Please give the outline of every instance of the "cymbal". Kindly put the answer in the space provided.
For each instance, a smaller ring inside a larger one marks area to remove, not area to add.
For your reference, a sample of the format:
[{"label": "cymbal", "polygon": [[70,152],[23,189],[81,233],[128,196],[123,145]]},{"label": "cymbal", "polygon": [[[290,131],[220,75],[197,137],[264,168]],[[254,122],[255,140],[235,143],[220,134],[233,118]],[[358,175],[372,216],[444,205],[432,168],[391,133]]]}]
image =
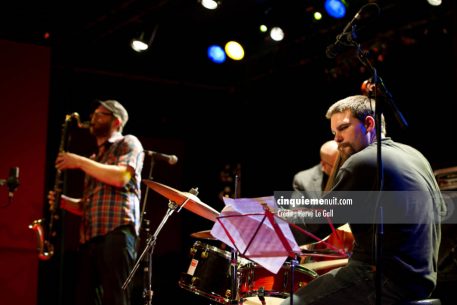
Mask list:
[{"label": "cymbal", "polygon": [[182,206],[184,203],[184,208],[198,215],[214,222],[215,222],[220,213],[211,207],[204,203],[196,196],[188,192],[182,192],[173,188],[157,182],[145,179],[142,180],[148,187],[170,200],[174,202],[179,206]]},{"label": "cymbal", "polygon": [[353,233],[352,232],[348,223],[347,223],[343,225],[342,225],[336,229],[341,230],[349,233]]},{"label": "cymbal", "polygon": [[216,238],[212,236],[210,232],[212,230],[205,230],[203,231],[195,232],[191,234],[191,237],[201,239],[212,240],[216,240]]}]

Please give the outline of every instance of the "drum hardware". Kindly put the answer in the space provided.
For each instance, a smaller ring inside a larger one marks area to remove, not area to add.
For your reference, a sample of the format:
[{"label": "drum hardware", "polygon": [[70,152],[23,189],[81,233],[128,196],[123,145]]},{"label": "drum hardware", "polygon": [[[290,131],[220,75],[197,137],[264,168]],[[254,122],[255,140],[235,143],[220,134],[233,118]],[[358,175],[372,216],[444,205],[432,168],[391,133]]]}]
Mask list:
[{"label": "drum hardware", "polygon": [[[322,268],[330,269],[344,265],[347,261],[347,254],[340,248],[338,242],[329,249],[304,249],[300,252],[288,250],[291,260],[286,262],[279,271],[275,274],[251,261],[246,260],[234,246],[230,252],[197,241],[189,252],[191,259],[187,272],[183,272],[179,281],[179,286],[201,296],[224,305],[278,305],[302,287],[306,286],[309,282],[318,277]],[[302,256],[311,255],[320,258],[345,258],[337,261],[321,262],[311,265],[298,265],[298,259]],[[190,235],[199,238],[210,239],[212,231],[201,231]],[[335,239],[344,244],[344,250],[348,250],[344,241],[348,241],[338,231]],[[265,217],[272,216],[273,212],[269,208],[264,206]],[[348,234],[350,229],[341,227],[341,231]],[[238,256],[242,256],[240,260],[246,263],[239,263]],[[290,304],[293,305],[293,298],[290,298]],[[279,237],[282,233],[275,230]]]},{"label": "drum hardware", "polygon": [[[189,251],[191,260],[187,271],[182,273],[179,282],[179,286],[191,292],[221,304],[227,305],[231,304],[248,305],[276,305],[280,303],[287,297],[300,288],[307,285],[311,281],[318,276],[317,272],[299,264],[297,259],[286,262],[277,274],[274,274],[253,262],[243,258],[235,260],[232,259],[232,253],[207,244],[201,241],[196,241],[193,246]],[[237,286],[235,291],[231,289],[232,272],[232,262],[237,262],[237,272],[235,279]]]},{"label": "drum hardware", "polygon": [[[190,261],[187,271],[182,273],[178,283],[180,287],[218,303],[226,305],[236,305],[240,304],[253,305],[275,305],[281,303],[285,297],[292,295],[298,289],[306,285],[312,280],[318,276],[316,272],[299,265],[297,258],[299,253],[296,249],[292,250],[292,246],[286,239],[283,232],[274,219],[274,214],[266,203],[261,202],[264,212],[264,218],[269,220],[289,257],[295,258],[283,266],[277,275],[263,268],[258,268],[255,263],[240,264],[238,258],[239,252],[235,245],[230,252],[211,246],[200,241],[196,241],[190,251]],[[170,199],[182,200],[190,197],[190,201],[180,205],[205,218],[212,220],[219,218],[219,213],[208,208],[198,200],[159,184],[151,181],[147,181],[148,186]],[[191,236],[198,238],[212,239],[211,231],[194,232]],[[267,281],[263,283],[261,277],[258,281],[255,277],[263,273],[267,273],[266,277]],[[247,249],[256,234],[249,239]],[[291,305],[293,305],[293,298],[289,298]],[[230,238],[230,233],[226,231],[226,235]]]},{"label": "drum hardware", "polygon": [[196,241],[189,252],[190,256],[190,262],[187,271],[182,273],[178,283],[180,287],[211,300],[223,304],[228,304],[233,296],[237,296],[232,292],[231,283],[231,256],[229,251],[222,250],[217,247],[206,244],[200,241]]},{"label": "drum hardware", "polygon": [[[190,252],[192,258],[188,268],[187,273],[183,273],[179,281],[179,286],[194,293],[205,297],[222,304],[238,304],[238,266],[240,263],[237,250],[233,249],[229,252],[220,249],[216,247],[210,246],[197,241],[194,245]],[[205,218],[215,221],[219,215],[219,212],[206,208],[200,202],[192,202],[184,207]],[[171,195],[179,198],[178,194],[169,191],[161,185],[151,185],[151,188],[155,189],[164,196]],[[193,237],[211,240],[216,239],[212,236],[210,231],[203,231],[192,234]],[[239,194],[239,172],[235,180],[235,193]],[[199,205],[199,209],[191,205]],[[215,276],[212,271],[217,271]],[[221,271],[227,270],[221,275]]]},{"label": "drum hardware", "polygon": [[[282,221],[274,212],[274,197],[247,198],[239,200],[233,199],[226,199],[227,209],[222,210],[217,222],[211,231],[215,237],[226,243],[231,247],[236,249],[242,255],[252,259],[264,268],[255,267],[254,271],[248,267],[240,269],[239,304],[270,304],[270,300],[265,298],[279,298],[282,303],[283,298],[292,295],[296,289],[307,284],[311,280],[318,276],[314,271],[307,271],[313,275],[309,281],[296,281],[295,277],[298,267],[298,258],[301,253],[299,247],[295,241],[287,223]],[[287,268],[279,269],[287,257],[293,260],[288,263]],[[258,279],[254,278],[262,272],[266,274],[265,279]],[[289,298],[292,305],[294,298]]]},{"label": "drum hardware", "polygon": [[[152,236],[147,239],[145,247],[124,283],[122,286],[123,291],[127,288],[133,277],[147,253],[152,256],[157,240],[158,235],[168,219],[179,206],[185,206],[192,211],[204,217],[210,217],[212,211],[210,209],[206,210],[207,206],[198,199],[198,188],[193,188],[187,193],[178,191],[172,188],[150,180],[143,180],[147,186],[157,191],[169,199],[168,208],[161,222]],[[150,305],[152,300],[152,290],[148,290],[151,292],[146,295],[150,298],[145,302]],[[186,205],[189,201],[191,204]],[[152,270],[149,267],[149,272]],[[176,201],[172,200],[176,198]],[[150,273],[149,274],[150,279]]]},{"label": "drum hardware", "polygon": [[245,265],[240,268],[239,283],[239,294],[241,299],[244,300],[262,295],[272,298],[285,298],[289,296],[291,290],[294,292],[300,288],[307,285],[311,281],[317,277],[318,273],[302,265],[292,266],[293,262],[286,262],[276,274],[270,272],[254,263],[250,263]]},{"label": "drum hardware", "polygon": [[216,238],[212,236],[210,230],[205,230],[203,231],[195,232],[191,234],[191,237],[199,239],[214,240],[216,240]]},{"label": "drum hardware", "polygon": [[219,217],[219,212],[214,209],[206,204],[200,201],[198,197],[190,192],[182,192],[170,187],[157,182],[151,180],[143,179],[143,181],[147,186],[181,207],[178,211],[183,207],[188,210],[202,217],[215,222],[218,215]]},{"label": "drum hardware", "polygon": [[208,253],[209,252],[206,251],[202,252],[201,257],[202,259],[206,259],[208,257]]}]

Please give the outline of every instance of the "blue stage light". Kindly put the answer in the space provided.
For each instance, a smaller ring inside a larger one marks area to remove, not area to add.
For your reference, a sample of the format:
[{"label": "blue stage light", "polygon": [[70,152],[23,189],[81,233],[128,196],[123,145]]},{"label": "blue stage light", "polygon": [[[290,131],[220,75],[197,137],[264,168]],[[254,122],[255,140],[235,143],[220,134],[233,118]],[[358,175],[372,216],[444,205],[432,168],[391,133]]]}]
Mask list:
[{"label": "blue stage light", "polygon": [[325,3],[325,8],[328,14],[333,17],[338,19],[343,18],[346,14],[346,8],[344,4],[339,0],[326,0]]},{"label": "blue stage light", "polygon": [[217,45],[213,45],[208,48],[208,58],[213,62],[219,64],[225,62],[226,58],[226,56],[225,52],[222,47],[221,47]]}]

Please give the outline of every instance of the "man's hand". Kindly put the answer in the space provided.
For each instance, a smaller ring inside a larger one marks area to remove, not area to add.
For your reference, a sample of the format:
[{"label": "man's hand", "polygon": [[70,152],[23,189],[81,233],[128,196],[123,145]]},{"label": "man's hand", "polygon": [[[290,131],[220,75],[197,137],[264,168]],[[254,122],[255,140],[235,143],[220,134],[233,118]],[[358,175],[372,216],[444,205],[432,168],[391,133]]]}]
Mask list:
[{"label": "man's hand", "polygon": [[72,153],[64,152],[60,152],[62,153],[59,153],[56,160],[55,165],[58,170],[71,169],[76,169],[81,167],[81,161],[80,163],[81,158],[80,156]]}]

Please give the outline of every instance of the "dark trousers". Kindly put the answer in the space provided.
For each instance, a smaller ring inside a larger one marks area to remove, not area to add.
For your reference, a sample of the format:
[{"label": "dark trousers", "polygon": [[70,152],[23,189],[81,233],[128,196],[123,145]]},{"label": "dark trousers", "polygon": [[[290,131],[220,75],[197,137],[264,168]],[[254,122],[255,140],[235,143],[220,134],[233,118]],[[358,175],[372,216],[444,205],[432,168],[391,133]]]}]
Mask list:
[{"label": "dark trousers", "polygon": [[134,264],[136,256],[136,247],[135,249],[136,238],[132,226],[122,226],[117,228],[113,231],[102,237],[97,237],[82,245],[80,249],[80,259],[78,269],[78,279],[75,300],[76,305],[130,305],[130,289],[123,290],[122,286]]},{"label": "dark trousers", "polygon": [[[363,263],[354,261],[350,261],[348,265],[344,267],[335,269],[311,281],[308,285],[297,290],[293,296],[293,305],[327,305],[331,304],[346,305],[376,305],[375,276],[373,269],[370,265]],[[413,297],[408,297],[403,290],[391,281],[383,277],[382,294],[382,305],[390,305],[398,303],[403,300],[414,299]],[[290,298],[286,298],[280,305],[290,305]]]}]

